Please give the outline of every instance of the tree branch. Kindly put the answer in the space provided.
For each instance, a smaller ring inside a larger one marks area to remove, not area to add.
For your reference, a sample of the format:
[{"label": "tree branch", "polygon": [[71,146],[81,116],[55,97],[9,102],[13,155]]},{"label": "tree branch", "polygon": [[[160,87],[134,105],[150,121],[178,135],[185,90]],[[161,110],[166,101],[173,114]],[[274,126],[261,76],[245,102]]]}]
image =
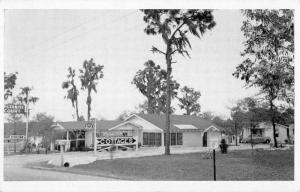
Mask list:
[{"label": "tree branch", "polygon": [[167,54],[153,46],[151,50],[153,52],[157,52],[161,54],[165,55]]}]

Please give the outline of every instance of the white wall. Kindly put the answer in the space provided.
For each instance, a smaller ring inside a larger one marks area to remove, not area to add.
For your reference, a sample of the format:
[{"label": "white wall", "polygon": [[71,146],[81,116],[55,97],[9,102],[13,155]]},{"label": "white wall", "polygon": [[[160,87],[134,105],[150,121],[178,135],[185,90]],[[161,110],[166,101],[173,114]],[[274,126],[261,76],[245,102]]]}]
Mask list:
[{"label": "white wall", "polygon": [[90,131],[86,131],[85,134],[85,145],[86,147],[90,147],[91,144],[93,144],[93,135],[94,137],[93,132],[91,129]]},{"label": "white wall", "polygon": [[279,136],[278,135],[277,140],[283,143],[285,143],[284,139],[285,140],[288,139],[287,134],[287,128],[284,127],[279,125],[276,125],[277,128],[278,126]]},{"label": "white wall", "polygon": [[202,137],[202,133],[200,132],[183,132],[183,146],[192,147],[198,147],[202,146],[203,141]]},{"label": "white wall", "polygon": [[219,143],[220,145],[221,137],[221,133],[218,131],[208,131],[207,138],[207,146],[210,147],[218,147]]},{"label": "white wall", "polygon": [[[287,128],[284,126],[277,124],[276,125],[276,129],[278,129],[279,135],[279,137],[277,137],[277,141],[280,142],[284,143],[285,141],[283,140],[288,139],[287,136]],[[266,137],[270,137],[271,139],[271,143],[274,143],[273,134],[273,128],[271,124],[266,125],[268,126],[263,126],[265,127],[264,136]],[[249,134],[250,136],[250,133]]]}]

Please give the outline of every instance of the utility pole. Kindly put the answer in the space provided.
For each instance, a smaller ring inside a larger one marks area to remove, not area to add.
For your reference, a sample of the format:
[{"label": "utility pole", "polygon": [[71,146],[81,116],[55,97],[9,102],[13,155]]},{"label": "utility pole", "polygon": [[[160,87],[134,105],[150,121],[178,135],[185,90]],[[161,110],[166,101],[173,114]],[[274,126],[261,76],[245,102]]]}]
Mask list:
[{"label": "utility pole", "polygon": [[29,109],[29,105],[28,101],[29,95],[29,91],[27,91],[26,94],[26,137],[25,135],[26,139],[25,146],[25,151],[27,151],[28,139],[28,123]]}]

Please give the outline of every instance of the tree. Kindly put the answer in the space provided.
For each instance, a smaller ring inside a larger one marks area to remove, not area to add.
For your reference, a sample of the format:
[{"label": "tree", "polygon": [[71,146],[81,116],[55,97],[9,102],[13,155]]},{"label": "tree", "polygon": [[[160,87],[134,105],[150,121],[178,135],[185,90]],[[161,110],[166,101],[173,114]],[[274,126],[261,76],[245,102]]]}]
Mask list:
[{"label": "tree", "polygon": [[27,86],[28,87],[21,87],[21,91],[17,98],[18,98],[18,99],[21,103],[25,103],[26,107],[26,120],[27,118],[26,123],[26,145],[27,147],[28,139],[28,120],[30,112],[30,111],[29,107],[30,103],[35,104],[39,99],[38,97],[30,96],[30,92],[34,89],[32,88],[31,88]]},{"label": "tree", "polygon": [[83,115],[81,115],[80,117],[79,115],[78,121],[85,121],[85,119]]},{"label": "tree", "polygon": [[[135,84],[136,86],[139,90],[147,99],[147,113],[151,114],[165,112],[166,110],[166,93],[166,77],[167,72],[159,67],[161,66],[155,64],[152,60],[148,60],[148,61],[144,63],[145,68],[142,70],[137,71],[137,72],[133,79],[132,84]],[[179,87],[179,85],[175,80],[171,80],[171,97],[173,98],[177,95],[177,91]]]},{"label": "tree", "polygon": [[213,120],[215,116],[214,116],[213,112],[209,111],[207,111],[203,112],[200,116],[202,118],[208,120]]},{"label": "tree", "polygon": [[87,89],[88,93],[87,99],[86,103],[88,107],[87,115],[88,121],[90,121],[91,113],[90,115],[91,109],[91,104],[92,100],[91,95],[92,89],[96,94],[97,92],[97,91],[96,87],[99,79],[103,78],[103,70],[104,66],[102,65],[96,65],[94,62],[93,58],[92,57],[89,61],[85,60],[83,64],[83,68],[81,69],[79,69],[81,75],[80,76],[81,83],[82,87],[82,91],[83,90]]},{"label": "tree", "polygon": [[37,113],[33,118],[33,122],[36,128],[36,135],[42,135],[43,137],[43,145],[45,148],[47,153],[49,145],[52,141],[52,126],[54,121],[54,117],[46,114],[47,113]]},{"label": "tree", "polygon": [[248,87],[260,87],[260,93],[264,95],[269,104],[270,118],[273,128],[274,145],[277,147],[277,143],[275,131],[276,116],[277,107],[275,103],[276,100],[284,100],[289,102],[293,102],[290,96],[294,89],[294,26],[293,19],[294,15],[293,10],[289,10],[243,10],[242,12],[245,17],[245,20],[241,29],[244,33],[246,40],[244,43],[245,47],[244,51],[240,54],[246,59],[242,63],[237,66],[236,70],[233,74],[236,78],[240,78],[245,81]]},{"label": "tree", "polygon": [[67,95],[64,97],[70,100],[72,104],[72,107],[75,108],[75,112],[77,120],[78,121],[79,121],[78,106],[78,101],[79,89],[78,91],[76,84],[75,86],[74,77],[76,76],[75,71],[75,69],[72,69],[70,66],[68,69],[68,74],[67,76],[68,80],[63,82],[62,84],[62,88],[64,89],[68,89],[67,91]]},{"label": "tree", "polygon": [[126,110],[124,111],[118,116],[116,120],[123,121],[127,118],[132,114],[135,112],[128,111]]},{"label": "tree", "polygon": [[253,130],[260,124],[258,123],[264,122],[269,119],[270,114],[268,110],[263,106],[263,103],[260,103],[258,99],[250,97],[247,97],[243,99],[239,101],[238,101],[237,105],[243,114],[243,125],[246,127],[250,127],[251,146],[253,151],[253,141],[252,143]]},{"label": "tree", "polygon": [[244,112],[242,108],[243,106],[243,100],[239,100],[236,104],[236,105],[231,108],[230,109],[230,113],[232,121],[232,123],[234,130],[232,130],[232,134],[233,132],[235,136],[235,141],[237,147],[238,143],[237,138],[239,133],[241,132],[244,125],[246,125],[245,122],[246,121],[247,121],[245,112]]},{"label": "tree", "polygon": [[200,112],[200,104],[198,103],[199,97],[200,99],[201,93],[198,91],[196,91],[192,88],[190,88],[186,86],[184,86],[181,90],[182,95],[183,95],[182,97],[178,97],[179,103],[180,101],[179,106],[180,108],[185,110],[185,115],[198,115]]},{"label": "tree", "polygon": [[12,97],[12,89],[15,87],[17,78],[17,74],[18,74],[17,72],[8,74],[7,75],[4,71],[4,99],[7,100],[11,95]]},{"label": "tree", "polygon": [[[165,45],[165,51],[162,51],[156,47],[152,46],[152,52],[161,54],[165,57],[167,68],[167,87],[166,91],[167,95],[166,104],[166,135],[169,135],[170,131],[170,117],[171,95],[171,78],[172,64],[176,62],[173,61],[173,56],[177,53],[183,56],[188,56],[189,58],[188,48],[191,48],[191,44],[189,40],[187,35],[190,34],[199,38],[208,30],[214,27],[215,24],[211,10],[182,10],[176,9],[168,10],[159,9],[155,10],[141,10],[144,14],[143,18],[147,25],[145,31],[147,35],[161,35],[162,38]],[[168,136],[166,138],[165,154],[168,155],[170,154],[170,140]]]}]

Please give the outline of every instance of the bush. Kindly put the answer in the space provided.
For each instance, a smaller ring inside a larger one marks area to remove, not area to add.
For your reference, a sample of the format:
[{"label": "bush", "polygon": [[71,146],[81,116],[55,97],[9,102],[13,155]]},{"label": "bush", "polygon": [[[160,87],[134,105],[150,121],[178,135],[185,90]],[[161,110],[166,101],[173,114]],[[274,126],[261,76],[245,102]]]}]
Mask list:
[{"label": "bush", "polygon": [[223,139],[222,138],[221,143],[219,146],[221,150],[221,153],[227,153],[228,145],[227,143],[226,145],[226,141],[227,140]]}]

